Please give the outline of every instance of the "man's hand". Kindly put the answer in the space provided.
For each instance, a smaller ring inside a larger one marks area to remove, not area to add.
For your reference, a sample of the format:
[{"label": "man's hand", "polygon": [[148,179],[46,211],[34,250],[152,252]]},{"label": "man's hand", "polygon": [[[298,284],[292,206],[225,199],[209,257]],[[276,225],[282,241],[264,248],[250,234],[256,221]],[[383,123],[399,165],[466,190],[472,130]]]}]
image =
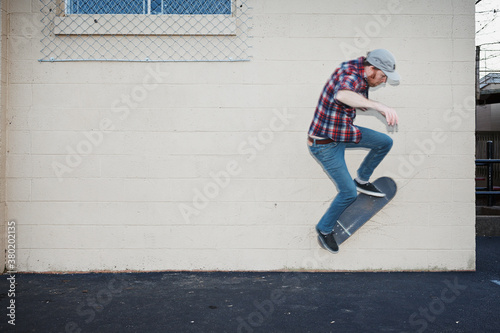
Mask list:
[{"label": "man's hand", "polygon": [[377,104],[379,104],[376,110],[382,114],[386,119],[387,122],[389,126],[394,126],[398,124],[398,116],[395,110],[394,109],[380,103]]}]

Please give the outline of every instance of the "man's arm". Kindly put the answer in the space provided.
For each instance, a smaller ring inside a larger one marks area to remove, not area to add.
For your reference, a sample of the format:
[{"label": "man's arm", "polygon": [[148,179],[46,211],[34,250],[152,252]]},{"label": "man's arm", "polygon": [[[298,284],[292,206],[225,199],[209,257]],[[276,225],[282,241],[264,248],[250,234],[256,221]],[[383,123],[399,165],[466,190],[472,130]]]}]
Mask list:
[{"label": "man's arm", "polygon": [[337,92],[336,99],[344,104],[354,108],[368,109],[373,109],[381,113],[386,119],[388,125],[393,126],[398,124],[398,118],[397,114],[395,110],[379,102],[368,99],[361,95],[355,92],[348,90],[341,90]]}]

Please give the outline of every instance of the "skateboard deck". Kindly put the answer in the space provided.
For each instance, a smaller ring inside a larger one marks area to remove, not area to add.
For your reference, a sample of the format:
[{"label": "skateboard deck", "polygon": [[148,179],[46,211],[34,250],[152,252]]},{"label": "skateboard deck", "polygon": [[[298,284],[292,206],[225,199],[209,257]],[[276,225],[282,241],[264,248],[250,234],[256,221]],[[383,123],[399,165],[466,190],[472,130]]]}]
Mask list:
[{"label": "skateboard deck", "polygon": [[397,192],[397,186],[393,179],[386,177],[381,177],[372,183],[382,192],[386,194],[386,196],[381,198],[367,195],[362,193],[358,193],[358,197],[342,214],[335,225],[333,230],[335,233],[334,237],[338,245],[342,244],[345,241],[386,205],[390,202]]}]

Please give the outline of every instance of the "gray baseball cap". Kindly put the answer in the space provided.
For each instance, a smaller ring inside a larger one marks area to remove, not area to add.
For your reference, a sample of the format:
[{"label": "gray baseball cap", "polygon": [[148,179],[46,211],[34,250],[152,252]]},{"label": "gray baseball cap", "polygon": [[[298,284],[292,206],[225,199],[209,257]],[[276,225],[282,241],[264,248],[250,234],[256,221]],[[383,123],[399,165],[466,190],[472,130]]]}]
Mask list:
[{"label": "gray baseball cap", "polygon": [[394,56],[388,51],[384,49],[377,49],[368,53],[366,59],[370,64],[379,69],[383,71],[385,75],[387,75],[389,83],[392,85],[398,85],[400,81],[400,75],[395,71],[396,65]]}]

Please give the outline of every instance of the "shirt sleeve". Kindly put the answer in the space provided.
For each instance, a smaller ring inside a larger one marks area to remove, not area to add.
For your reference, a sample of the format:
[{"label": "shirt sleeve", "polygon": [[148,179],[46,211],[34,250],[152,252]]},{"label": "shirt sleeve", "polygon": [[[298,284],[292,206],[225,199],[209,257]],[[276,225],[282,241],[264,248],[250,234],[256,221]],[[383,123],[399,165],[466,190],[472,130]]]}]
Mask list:
[{"label": "shirt sleeve", "polygon": [[351,74],[341,74],[338,80],[336,89],[337,91],[342,90],[350,90],[354,92],[358,92],[359,93],[361,89],[362,84],[361,86],[360,78],[357,74],[353,73],[349,73]]},{"label": "shirt sleeve", "polygon": [[341,74],[339,77],[335,86],[334,98],[335,102],[339,103],[341,102],[337,100],[337,95],[338,91],[343,90],[349,90],[357,93],[361,93],[362,85],[360,81],[360,77],[354,73],[346,74],[348,73],[345,74]]}]

